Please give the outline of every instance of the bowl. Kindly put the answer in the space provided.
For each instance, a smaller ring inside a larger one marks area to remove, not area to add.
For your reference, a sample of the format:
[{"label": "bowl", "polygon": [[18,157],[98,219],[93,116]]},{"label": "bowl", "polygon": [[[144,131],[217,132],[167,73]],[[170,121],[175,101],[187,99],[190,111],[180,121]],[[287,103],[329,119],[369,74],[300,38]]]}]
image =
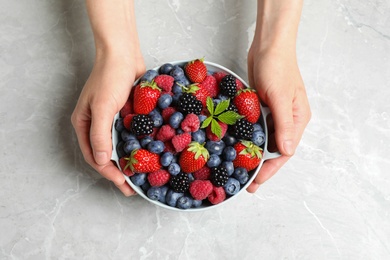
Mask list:
[{"label": "bowl", "polygon": [[[262,127],[265,134],[265,141],[261,147],[263,150],[263,157],[256,169],[249,172],[249,179],[244,186],[242,184],[240,191],[236,194],[225,199],[225,200],[218,204],[204,203],[200,206],[195,208],[183,209],[170,206],[159,201],[150,199],[140,186],[135,185],[131,180],[129,176],[124,175],[127,183],[133,188],[136,193],[147,201],[153,204],[169,210],[190,212],[207,210],[222,206],[226,204],[233,199],[239,196],[250,184],[256,177],[265,161],[271,159],[281,156],[279,152],[272,152],[268,151],[268,136],[269,138],[267,123],[267,117],[271,114],[269,108],[260,104],[261,115],[259,119],[259,122]],[[119,158],[116,147],[120,139],[119,132],[115,128],[115,121],[120,117],[120,113],[117,113],[114,118],[112,128],[112,139],[113,147],[111,160],[115,162],[119,169],[122,170],[119,162]],[[208,72],[212,73],[217,72],[223,72],[232,75],[241,81],[246,88],[250,86],[240,77],[237,74],[223,66],[212,62],[203,61],[207,68]],[[174,61],[169,64],[183,66],[189,61]],[[160,66],[153,68],[153,70],[158,71]],[[140,79],[135,81],[134,86],[139,83]]]}]

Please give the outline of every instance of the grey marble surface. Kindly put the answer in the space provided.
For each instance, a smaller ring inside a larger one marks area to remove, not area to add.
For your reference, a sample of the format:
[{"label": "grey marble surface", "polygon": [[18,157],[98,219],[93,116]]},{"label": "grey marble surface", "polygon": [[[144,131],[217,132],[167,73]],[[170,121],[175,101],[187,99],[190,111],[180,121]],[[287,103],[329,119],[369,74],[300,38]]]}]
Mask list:
[{"label": "grey marble surface", "polygon": [[[390,143],[390,2],[386,0],[368,0],[305,1],[298,38],[299,65],[307,88],[313,115],[296,154],[280,171],[254,194],[242,193],[240,198],[214,210],[197,213],[185,213],[168,211],[148,203],[138,196],[126,198],[110,183],[98,175],[84,162],[70,123],[70,115],[93,64],[93,41],[83,1],[60,1],[0,0],[0,259],[390,259]],[[255,1],[177,1],[139,1],[135,3],[141,43],[147,67],[153,67],[167,61],[205,56],[208,60],[222,64],[246,78],[246,54],[253,35],[255,16]]]}]

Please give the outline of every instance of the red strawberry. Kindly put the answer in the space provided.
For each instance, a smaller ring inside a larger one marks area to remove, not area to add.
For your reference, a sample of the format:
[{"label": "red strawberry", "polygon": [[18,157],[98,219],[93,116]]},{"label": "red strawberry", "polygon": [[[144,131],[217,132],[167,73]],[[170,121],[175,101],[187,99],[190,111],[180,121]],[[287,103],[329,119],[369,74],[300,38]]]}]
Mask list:
[{"label": "red strawberry", "polygon": [[149,173],[147,177],[149,182],[151,186],[162,186],[169,182],[170,178],[170,176],[169,172],[163,169],[162,169]]},{"label": "red strawberry", "polygon": [[192,84],[187,87],[183,87],[185,90],[185,92],[193,94],[196,98],[197,99],[202,102],[203,107],[206,107],[206,103],[207,97],[211,96],[209,92],[203,85],[199,83],[194,83],[196,84]]},{"label": "red strawberry", "polygon": [[137,150],[133,150],[128,158],[124,158],[128,161],[127,162],[125,169],[129,167],[131,171],[139,173],[148,173],[153,172],[158,170],[162,167],[160,163],[160,158],[158,154],[152,153],[145,149],[135,149]]},{"label": "red strawberry", "polygon": [[161,94],[161,90],[154,81],[150,82],[145,81],[135,87],[134,92],[133,104],[134,112],[137,114],[149,114],[155,107],[156,109],[157,102]]},{"label": "red strawberry", "polygon": [[239,114],[246,117],[247,120],[252,123],[256,123],[257,122],[259,118],[261,113],[260,108],[260,102],[258,97],[256,93],[253,89],[244,89],[240,91],[239,91],[235,97],[233,101],[238,110]]},{"label": "red strawberry", "polygon": [[242,167],[250,171],[256,168],[259,164],[262,158],[262,148],[259,147],[250,141],[246,141],[242,140],[234,145],[234,149],[236,150],[237,157],[233,160],[233,164],[235,168],[240,167]]},{"label": "red strawberry", "polygon": [[203,200],[207,198],[211,193],[213,191],[213,187],[212,183],[208,180],[196,180],[190,183],[189,191],[192,196],[195,200]]},{"label": "red strawberry", "polygon": [[132,171],[131,171],[129,167],[126,167],[126,166],[128,162],[127,157],[123,157],[119,159],[120,168],[122,169],[123,174],[125,174],[127,176],[133,176],[135,173]]},{"label": "red strawberry", "polygon": [[203,87],[207,89],[210,94],[211,97],[217,97],[217,96],[219,92],[219,86],[216,79],[213,75],[207,75],[205,79],[201,83]]},{"label": "red strawberry", "polygon": [[220,126],[222,131],[221,136],[222,137],[218,137],[216,134],[212,133],[211,129],[211,125],[209,125],[206,129],[206,136],[209,140],[214,141],[218,141],[222,139],[226,133],[227,129],[228,129],[228,125],[222,122],[218,122],[218,123]]},{"label": "red strawberry", "polygon": [[182,152],[179,159],[179,165],[180,165],[183,172],[187,173],[191,173],[196,171],[202,168],[206,163],[209,158],[209,153],[205,147],[197,142],[191,142]]},{"label": "red strawberry", "polygon": [[196,180],[208,180],[210,177],[210,173],[211,171],[209,167],[205,166],[200,169],[194,172],[193,175]]},{"label": "red strawberry", "polygon": [[207,68],[203,61],[204,61],[203,58],[201,59],[197,59],[189,62],[185,65],[184,70],[189,80],[195,83],[199,83],[203,81],[207,75]]},{"label": "red strawberry", "polygon": [[159,75],[155,77],[154,80],[156,82],[157,86],[161,88],[163,91],[167,92],[171,92],[173,84],[174,84],[174,79],[172,76],[168,75]]},{"label": "red strawberry", "polygon": [[213,187],[213,188],[212,192],[208,195],[208,199],[210,202],[211,203],[215,205],[220,203],[226,199],[226,195],[225,191],[223,187]]}]

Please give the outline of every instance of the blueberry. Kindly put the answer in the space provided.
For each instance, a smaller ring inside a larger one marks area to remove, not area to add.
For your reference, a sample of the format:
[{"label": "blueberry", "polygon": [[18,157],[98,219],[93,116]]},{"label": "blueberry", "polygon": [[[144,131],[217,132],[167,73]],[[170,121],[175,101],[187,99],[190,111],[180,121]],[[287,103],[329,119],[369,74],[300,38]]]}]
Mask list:
[{"label": "blueberry", "polygon": [[159,154],[162,153],[165,148],[165,146],[163,142],[158,140],[154,140],[156,141],[151,141],[147,146],[147,150],[153,153]]},{"label": "blueberry", "polygon": [[229,161],[226,161],[222,162],[221,166],[225,168],[227,170],[228,176],[231,176],[232,175],[234,171],[234,167],[233,162]]},{"label": "blueberry", "polygon": [[207,141],[205,147],[209,152],[211,154],[221,155],[225,147],[225,143],[222,140],[218,141],[209,141],[211,140]]},{"label": "blueberry", "polygon": [[226,184],[223,186],[225,191],[227,195],[233,195],[237,194],[240,190],[240,185],[239,181],[234,178],[229,178]]},{"label": "blueberry", "polygon": [[172,98],[172,105],[177,106],[177,105],[182,94],[183,93],[176,93],[178,94],[174,94]]},{"label": "blueberry", "polygon": [[122,140],[126,142],[126,141],[133,140],[137,140],[137,137],[133,134],[127,130],[125,130],[121,132],[121,136]]},{"label": "blueberry", "polygon": [[167,205],[171,206],[172,207],[176,207],[177,201],[180,197],[183,197],[184,193],[178,193],[170,189],[170,190],[167,191],[166,198],[165,197]]},{"label": "blueberry", "polygon": [[222,140],[225,142],[226,146],[235,146],[233,145],[237,143],[237,139],[234,136],[226,134],[223,138]]},{"label": "blueberry", "polygon": [[153,123],[153,127],[158,127],[162,126],[163,122],[163,119],[161,114],[160,113],[156,113],[154,114],[149,114],[151,119]]},{"label": "blueberry", "polygon": [[184,71],[180,66],[176,65],[175,65],[170,72],[170,75],[176,80],[178,80],[184,76]]},{"label": "blueberry", "polygon": [[214,106],[217,106],[222,100],[218,98],[214,98],[213,100]]},{"label": "blueberry", "polygon": [[229,99],[229,97],[225,95],[224,95],[221,93],[219,93],[217,97],[217,98],[221,100],[225,100]]},{"label": "blueberry", "polygon": [[128,154],[130,154],[133,150],[140,149],[141,147],[141,146],[138,140],[134,139],[132,139],[124,143],[123,148],[124,151]]},{"label": "blueberry", "polygon": [[153,141],[153,138],[150,136],[146,136],[140,140],[140,144],[142,148],[147,148],[148,144]]},{"label": "blueberry", "polygon": [[207,166],[211,168],[212,167],[216,167],[220,165],[221,161],[220,157],[216,154],[211,154],[208,161],[207,162]]},{"label": "blueberry", "polygon": [[183,91],[181,86],[175,83],[172,88],[172,92],[175,94],[181,94],[182,92]]},{"label": "blueberry", "polygon": [[234,171],[233,175],[231,176],[233,177],[239,181],[242,185],[246,184],[248,182],[249,176],[248,172],[245,168],[241,167],[237,167]]},{"label": "blueberry", "polygon": [[146,81],[151,82],[158,74],[158,72],[154,70],[147,70],[143,76],[142,76],[140,80],[142,83],[142,81]]},{"label": "blueberry", "polygon": [[158,104],[159,108],[164,109],[168,107],[172,102],[172,96],[168,94],[163,94],[163,96],[162,94],[158,100]]},{"label": "blueberry", "polygon": [[199,120],[202,125],[203,121],[208,117],[205,115],[198,115]]},{"label": "blueberry", "polygon": [[169,122],[170,126],[176,129],[177,127],[178,129],[184,117],[182,113],[180,112],[174,112],[169,119]]},{"label": "blueberry", "polygon": [[193,199],[188,196],[185,196],[185,195],[181,197],[177,200],[177,204],[176,206],[181,209],[186,209],[191,208],[193,201]]},{"label": "blueberry", "polygon": [[123,118],[119,118],[115,121],[115,125],[114,125],[116,130],[119,132],[121,132],[125,130],[125,128],[123,122]]},{"label": "blueberry", "polygon": [[182,75],[182,76],[175,78],[175,84],[180,85],[186,86],[191,84],[191,83],[188,78],[187,78],[185,74]]},{"label": "blueberry", "polygon": [[204,130],[200,129],[198,131],[191,133],[192,137],[192,140],[198,142],[198,143],[203,144],[204,143],[206,139],[206,135]]},{"label": "blueberry", "polygon": [[227,161],[233,161],[236,157],[236,151],[233,146],[226,146],[223,151],[223,158]]},{"label": "blueberry", "polygon": [[174,176],[180,173],[181,168],[180,168],[179,164],[175,163],[171,163],[168,167],[168,171],[170,174]]},{"label": "blueberry", "polygon": [[147,179],[147,174],[139,173],[135,173],[134,175],[130,177],[130,179],[132,182],[134,184],[138,186],[143,186]]},{"label": "blueberry", "polygon": [[199,208],[202,204],[202,200],[193,200],[192,205],[193,208]]},{"label": "blueberry", "polygon": [[173,67],[173,65],[169,63],[166,63],[162,65],[159,69],[160,74],[164,74],[168,75],[172,69]]},{"label": "blueberry", "polygon": [[142,186],[141,184],[141,189],[146,193],[149,189],[151,186],[147,180]]},{"label": "blueberry", "polygon": [[253,123],[254,131],[263,131],[263,130],[262,126],[258,123],[255,123],[254,125]]},{"label": "blueberry", "polygon": [[159,187],[150,187],[147,191],[147,193],[146,194],[149,199],[157,201],[160,199],[162,191],[161,190]]},{"label": "blueberry", "polygon": [[194,174],[189,173],[191,174],[188,174],[189,183],[193,182],[195,179],[193,175]]},{"label": "blueberry", "polygon": [[160,162],[162,166],[167,167],[171,164],[174,157],[172,153],[170,152],[165,152],[165,154],[164,152],[160,158]]},{"label": "blueberry", "polygon": [[253,131],[252,139],[251,139],[254,144],[258,146],[260,146],[264,144],[265,140],[265,135],[263,131],[255,131],[254,133]]},{"label": "blueberry", "polygon": [[120,143],[119,141],[116,147],[116,150],[119,158],[120,158],[126,155],[126,153],[123,148],[125,142],[124,141],[120,141]]},{"label": "blueberry", "polygon": [[176,131],[177,136],[178,135],[184,133],[184,132],[181,128],[177,128]]},{"label": "blueberry", "polygon": [[167,185],[166,185],[159,187],[160,191],[160,196],[158,200],[163,203],[166,204],[166,195],[169,189]]}]

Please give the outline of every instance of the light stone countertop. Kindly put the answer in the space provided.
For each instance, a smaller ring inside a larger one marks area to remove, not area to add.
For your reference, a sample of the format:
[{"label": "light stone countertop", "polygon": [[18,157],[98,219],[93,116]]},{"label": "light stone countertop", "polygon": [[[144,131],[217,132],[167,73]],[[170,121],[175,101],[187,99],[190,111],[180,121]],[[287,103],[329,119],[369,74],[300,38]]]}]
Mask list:
[{"label": "light stone countertop", "polygon": [[[152,205],[138,196],[125,198],[114,186],[91,169],[83,160],[70,121],[70,115],[93,64],[94,46],[83,0],[64,0],[60,1],[0,0],[0,259],[317,259],[390,259],[390,18],[390,2],[386,0],[365,1],[351,0],[306,0],[299,29],[298,48],[299,63],[310,101],[313,116],[295,156],[255,194],[242,193],[239,198],[214,210],[192,213],[169,211]],[[253,36],[255,17],[255,1],[220,1],[136,0],[137,20],[143,54],[148,68],[173,60],[190,59],[205,56],[207,60],[224,65],[246,79],[246,54]]]}]

